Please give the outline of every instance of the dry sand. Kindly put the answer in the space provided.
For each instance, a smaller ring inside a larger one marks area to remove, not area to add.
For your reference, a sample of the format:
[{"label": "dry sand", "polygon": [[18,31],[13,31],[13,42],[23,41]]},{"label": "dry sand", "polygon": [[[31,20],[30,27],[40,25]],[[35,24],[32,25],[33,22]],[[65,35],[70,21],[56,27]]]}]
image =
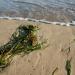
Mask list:
[{"label": "dry sand", "polygon": [[[32,52],[30,54],[26,55],[23,57],[22,57],[18,55],[14,57],[10,65],[1,72],[0,75],[52,75],[53,71],[57,68],[57,69],[54,73],[53,75],[67,75],[67,73],[65,69],[66,61],[67,59],[71,59],[72,57],[71,64],[71,75],[75,75],[75,40],[74,42],[75,36],[75,27],[70,27],[62,26],[52,25],[41,23],[30,22],[24,21],[8,20],[0,20],[0,45],[2,45],[2,44],[7,42],[9,39],[11,35],[20,24],[32,24],[37,25],[35,24],[39,25],[40,29],[40,35],[41,33],[44,37],[44,38],[48,39],[49,46],[47,48]],[[70,47],[70,53],[68,48],[68,47]]]}]

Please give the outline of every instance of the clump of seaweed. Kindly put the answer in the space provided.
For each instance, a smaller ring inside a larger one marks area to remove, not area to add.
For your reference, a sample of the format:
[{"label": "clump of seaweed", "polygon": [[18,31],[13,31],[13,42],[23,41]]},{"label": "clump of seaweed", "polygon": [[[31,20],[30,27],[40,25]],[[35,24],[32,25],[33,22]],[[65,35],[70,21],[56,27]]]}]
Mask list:
[{"label": "clump of seaweed", "polygon": [[42,42],[40,43],[38,42],[37,33],[38,29],[39,30],[38,26],[30,25],[21,25],[21,27],[20,25],[12,35],[9,42],[4,45],[0,47],[0,67],[2,67],[2,68],[6,66],[10,63],[10,60],[9,60],[13,55],[22,53],[27,54],[35,50],[40,49],[41,49],[43,43]]},{"label": "clump of seaweed", "polygon": [[67,72],[67,75],[70,75],[71,73],[71,60],[68,60],[67,59],[65,68]]}]

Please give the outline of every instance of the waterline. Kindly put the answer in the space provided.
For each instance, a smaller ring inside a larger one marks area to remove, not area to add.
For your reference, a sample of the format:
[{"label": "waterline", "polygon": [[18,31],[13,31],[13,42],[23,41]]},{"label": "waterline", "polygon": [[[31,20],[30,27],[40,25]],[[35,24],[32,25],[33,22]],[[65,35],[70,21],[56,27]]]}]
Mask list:
[{"label": "waterline", "polygon": [[13,17],[5,16],[1,16],[0,19],[1,19],[14,20],[21,20],[28,21],[39,22],[47,24],[59,25],[64,26],[75,26],[75,21],[69,22],[54,22],[48,21],[44,19],[39,20],[31,18],[27,18],[19,17]]}]

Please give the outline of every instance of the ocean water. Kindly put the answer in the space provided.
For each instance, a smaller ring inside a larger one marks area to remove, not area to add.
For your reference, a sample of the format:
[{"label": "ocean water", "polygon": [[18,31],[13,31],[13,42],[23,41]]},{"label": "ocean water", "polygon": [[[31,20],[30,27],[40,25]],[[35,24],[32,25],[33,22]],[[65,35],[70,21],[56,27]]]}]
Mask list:
[{"label": "ocean water", "polygon": [[40,19],[46,19],[52,21],[68,21],[75,20],[75,0],[0,0],[0,16],[11,16],[26,17]]}]

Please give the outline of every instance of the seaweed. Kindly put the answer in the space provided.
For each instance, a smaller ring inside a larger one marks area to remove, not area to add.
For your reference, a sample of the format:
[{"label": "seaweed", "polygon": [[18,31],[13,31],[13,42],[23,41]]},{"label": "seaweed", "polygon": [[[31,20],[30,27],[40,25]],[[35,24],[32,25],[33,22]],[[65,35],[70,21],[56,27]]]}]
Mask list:
[{"label": "seaweed", "polygon": [[9,41],[7,41],[9,42],[4,45],[0,47],[0,57],[1,55],[0,60],[0,66],[6,65],[5,66],[9,63],[10,63],[9,59],[13,56],[17,54],[22,54],[20,53],[28,54],[33,51],[36,50],[41,49],[43,44],[43,42],[39,43],[37,36],[37,31],[39,30],[38,27],[39,26],[29,25],[20,25],[12,35]]},{"label": "seaweed", "polygon": [[58,67],[57,67],[53,70],[52,75],[54,75],[55,73],[58,69]]},{"label": "seaweed", "polygon": [[71,60],[68,60],[67,59],[65,68],[67,72],[67,75],[70,75],[71,73]]}]

